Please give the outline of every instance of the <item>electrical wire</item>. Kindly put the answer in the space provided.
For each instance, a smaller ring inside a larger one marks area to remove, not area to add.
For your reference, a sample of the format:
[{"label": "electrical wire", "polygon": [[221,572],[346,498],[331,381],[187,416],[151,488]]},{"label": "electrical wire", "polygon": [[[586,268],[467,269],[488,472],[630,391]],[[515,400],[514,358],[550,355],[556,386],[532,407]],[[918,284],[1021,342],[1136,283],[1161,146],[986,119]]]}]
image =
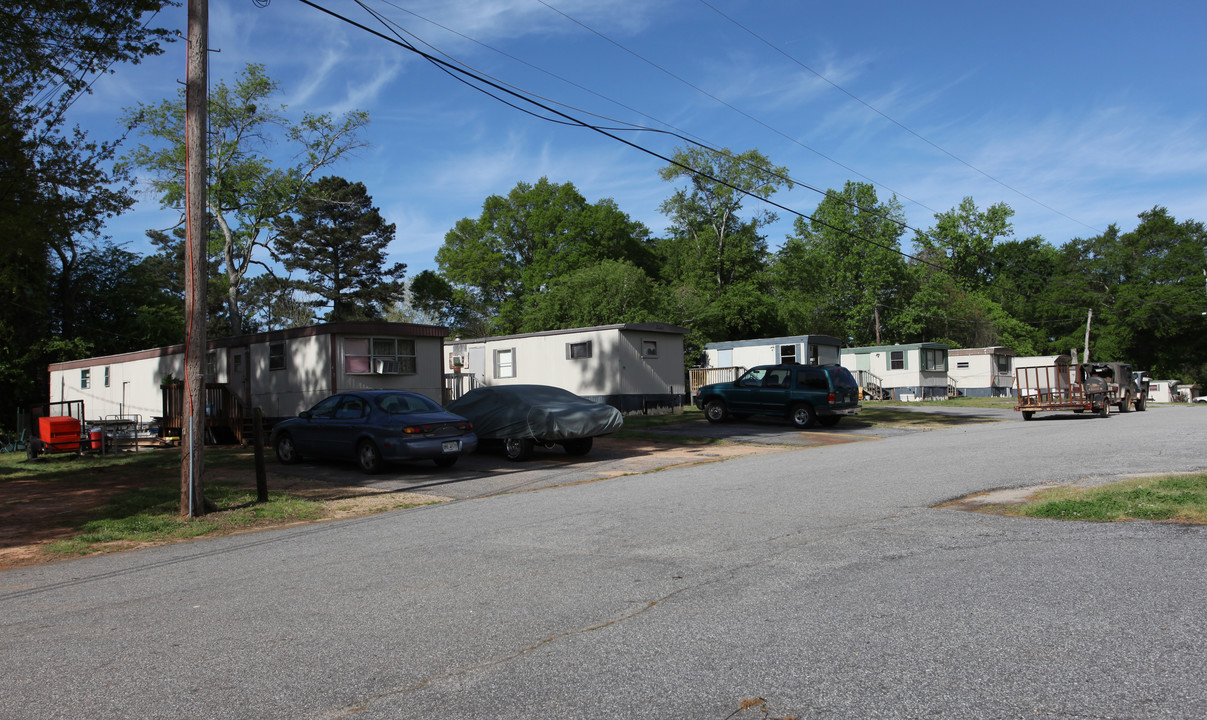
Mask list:
[{"label": "electrical wire", "polygon": [[[684,164],[672,158],[613,134],[613,129],[596,126],[552,108],[498,83],[478,75],[473,71],[439,58],[418,48],[399,37],[391,37],[309,0],[298,0],[303,4],[414,53],[448,73],[458,75],[460,81],[498,100],[496,95],[477,86],[474,82],[483,84],[523,102],[533,105],[562,119],[550,121],[590,130],[675,166],[795,216],[809,220],[851,238],[897,254],[919,265],[924,265],[951,277],[952,272],[943,266],[894,247],[829,224],[813,216],[806,214]],[[640,129],[673,135],[709,151],[717,153],[721,151],[696,141],[652,128]],[[1153,304],[1190,307],[1186,305],[1156,301],[1141,301]],[[1049,304],[1068,307],[1074,306],[1059,301],[1044,299]],[[1010,291],[1017,296],[1034,299],[1031,295],[1018,291]],[[1050,277],[1034,272],[1037,277],[1051,281]],[[546,120],[551,119],[537,113],[527,113]],[[378,21],[382,21],[376,12],[369,11]],[[1110,297],[1105,293],[1095,293],[1102,297]],[[515,107],[514,103],[506,101],[509,106]],[[915,229],[921,236],[926,234]]]},{"label": "electrical wire", "polygon": [[699,2],[778,53],[860,104],[925,143],[1004,188],[1064,218],[1100,234],[1102,231],[1062,212],[1013,187],[996,177],[984,171],[925,137],[847,90],[793,56],[778,47],[760,35],[722,11],[706,0],[698,0]]}]

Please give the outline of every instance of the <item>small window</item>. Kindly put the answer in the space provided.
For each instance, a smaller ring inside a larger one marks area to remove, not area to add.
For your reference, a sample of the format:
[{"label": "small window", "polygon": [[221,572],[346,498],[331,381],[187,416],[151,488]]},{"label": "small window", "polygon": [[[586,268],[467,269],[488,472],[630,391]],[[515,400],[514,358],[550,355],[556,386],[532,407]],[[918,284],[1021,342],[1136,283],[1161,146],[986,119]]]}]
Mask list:
[{"label": "small window", "polygon": [[658,358],[658,352],[657,341],[651,340],[642,340],[642,358]]},{"label": "small window", "polygon": [[1009,374],[1011,367],[1010,356],[1006,355],[994,355],[998,372]]},{"label": "small window", "polygon": [[515,369],[515,349],[508,349],[496,350],[494,354],[494,373],[496,378],[512,378],[516,376]]},{"label": "small window", "polygon": [[90,374],[90,369],[82,369],[80,372],[80,386],[82,389],[86,389],[90,388],[91,381]]},{"label": "small window", "polygon": [[894,370],[901,370],[905,369],[905,362],[904,351],[896,350],[898,351],[890,351],[890,360],[889,369]]},{"label": "small window", "polygon": [[781,364],[795,364],[797,361],[797,347],[795,344],[779,345],[778,359]]},{"label": "small window", "polygon": [[930,371],[941,371],[946,369],[945,355],[945,351],[940,349],[924,349],[922,352],[923,370]]},{"label": "small window", "polygon": [[798,377],[798,387],[810,390],[815,390],[825,392],[829,391],[829,383],[823,369],[811,367],[801,368]]},{"label": "small window", "polygon": [[218,376],[217,359],[216,351],[210,351],[206,353],[206,368],[205,373],[207,381],[215,382]]},{"label": "small window", "polygon": [[109,366],[105,366],[103,372],[103,387],[110,387],[111,383],[111,375]]},{"label": "small window", "polygon": [[242,353],[236,353],[232,359],[232,372],[236,374],[241,374],[242,370],[242,361],[243,357]]},{"label": "small window", "polygon": [[274,343],[269,345],[269,371],[285,369],[285,343]]},{"label": "small window", "polygon": [[346,338],[344,342],[344,371],[349,374],[415,374],[417,370],[414,340],[391,338]]},{"label": "small window", "polygon": [[592,357],[592,341],[585,341],[576,343],[566,343],[566,355],[567,359],[586,359]]},{"label": "small window", "polygon": [[958,361],[956,365],[957,369],[966,369],[970,368],[970,363],[967,361]]}]

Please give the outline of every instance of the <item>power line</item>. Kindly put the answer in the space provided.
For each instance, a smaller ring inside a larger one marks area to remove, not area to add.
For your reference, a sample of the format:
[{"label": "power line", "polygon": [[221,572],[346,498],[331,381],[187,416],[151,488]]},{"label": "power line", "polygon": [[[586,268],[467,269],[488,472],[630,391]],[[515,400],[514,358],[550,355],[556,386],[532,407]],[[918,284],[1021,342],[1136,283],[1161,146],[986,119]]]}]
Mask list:
[{"label": "power line", "polygon": [[975,166],[932,141],[868,103],[772,43],[765,38],[720,10],[706,0],[697,0],[702,4],[761,42],[873,112],[932,147],[1006,189],[1058,215],[1098,233],[1102,231],[1064,213],[1036,199]]},{"label": "power line", "polygon": [[[457,80],[498,100],[496,95],[478,86],[474,82],[485,84],[493,89],[539,108],[560,118],[555,119],[517,107],[513,102],[504,101],[508,106],[519,109],[535,117],[560,124],[591,130],[675,166],[795,216],[807,219],[852,238],[895,253],[918,264],[930,267],[948,276],[952,275],[950,270],[926,259],[907,253],[900,249],[836,226],[713,176],[645,147],[613,134],[614,128],[607,128],[591,124],[550,107],[529,97],[519,90],[513,90],[461,66],[434,56],[397,37],[391,37],[308,0],[298,0],[304,4],[418,55],[450,75],[460,75]],[[714,153],[729,154],[700,142],[661,130],[632,126],[618,130],[640,130],[669,134]],[[1179,304],[1154,301],[1140,301],[1147,304],[1176,306]],[[1049,304],[1068,307],[1074,307],[1058,301],[1043,299]],[[1022,268],[1042,279],[1051,280],[1050,277]],[[1029,298],[1033,297],[1020,291],[1011,291],[1017,296]],[[376,12],[368,11],[380,22],[386,23]],[[973,253],[984,260],[988,257],[980,253]],[[903,223],[896,223],[905,228],[911,227]],[[915,229],[921,236],[927,234]],[[1106,293],[1095,293],[1102,296]]]}]

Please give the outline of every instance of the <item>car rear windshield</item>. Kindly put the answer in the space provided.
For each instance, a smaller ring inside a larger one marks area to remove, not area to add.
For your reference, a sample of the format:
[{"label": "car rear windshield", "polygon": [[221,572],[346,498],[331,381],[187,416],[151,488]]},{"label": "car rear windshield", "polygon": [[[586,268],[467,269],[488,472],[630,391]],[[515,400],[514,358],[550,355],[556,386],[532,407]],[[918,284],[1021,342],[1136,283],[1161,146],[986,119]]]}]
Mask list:
[{"label": "car rear windshield", "polygon": [[857,384],[854,378],[847,368],[843,367],[835,367],[828,370],[835,390],[852,388],[856,388]]},{"label": "car rear windshield", "polygon": [[379,396],[376,401],[379,408],[384,412],[395,415],[428,412],[435,412],[443,410],[440,406],[432,400],[424,396],[416,394],[392,394]]}]

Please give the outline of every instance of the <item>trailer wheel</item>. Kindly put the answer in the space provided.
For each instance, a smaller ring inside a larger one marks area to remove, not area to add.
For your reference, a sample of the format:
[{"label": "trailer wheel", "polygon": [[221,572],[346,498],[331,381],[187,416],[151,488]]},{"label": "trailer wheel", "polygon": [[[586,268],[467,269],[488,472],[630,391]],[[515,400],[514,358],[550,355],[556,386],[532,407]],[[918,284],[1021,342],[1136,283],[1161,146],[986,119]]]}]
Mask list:
[{"label": "trailer wheel", "polygon": [[1031,421],[1034,415],[1034,411],[1021,411],[1021,414],[1024,421]]}]

